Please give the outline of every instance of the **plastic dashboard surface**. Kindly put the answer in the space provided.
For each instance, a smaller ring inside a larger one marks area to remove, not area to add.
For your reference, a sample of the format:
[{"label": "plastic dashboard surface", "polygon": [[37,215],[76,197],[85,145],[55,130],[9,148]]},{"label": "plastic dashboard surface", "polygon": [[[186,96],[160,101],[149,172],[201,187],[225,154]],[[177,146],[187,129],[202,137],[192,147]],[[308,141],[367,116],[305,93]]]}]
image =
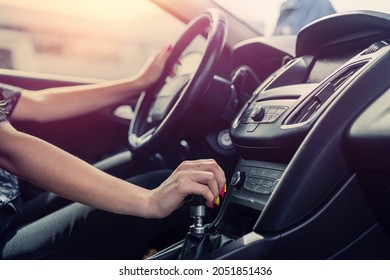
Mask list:
[{"label": "plastic dashboard surface", "polygon": [[[293,156],[300,144],[317,120],[348,85],[361,75],[379,53],[366,51],[379,42],[388,35],[388,15],[377,13],[352,13],[345,15],[331,17],[320,22],[310,25],[299,34],[296,44],[297,57],[289,61],[266,80],[255,90],[250,100],[242,109],[232,124],[230,131],[233,142],[245,159],[268,160],[287,163]],[[336,32],[331,32],[329,26],[339,26]],[[321,33],[320,39],[316,39],[319,32]]]}]

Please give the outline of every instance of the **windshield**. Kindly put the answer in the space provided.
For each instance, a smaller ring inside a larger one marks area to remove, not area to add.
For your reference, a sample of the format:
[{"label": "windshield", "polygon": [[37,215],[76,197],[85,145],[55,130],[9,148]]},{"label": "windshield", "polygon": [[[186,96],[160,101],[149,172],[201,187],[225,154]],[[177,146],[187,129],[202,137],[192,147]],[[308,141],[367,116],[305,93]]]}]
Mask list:
[{"label": "windshield", "polygon": [[273,35],[287,35],[296,34],[301,27],[320,17],[336,12],[342,12],[356,10],[372,10],[386,13],[390,13],[390,6],[388,0],[356,0],[352,1],[346,0],[264,0],[215,0],[213,1],[223,8],[241,21],[245,23],[258,34],[266,36]]},{"label": "windshield", "polygon": [[159,8],[150,1],[140,0],[38,0],[31,1],[20,0],[0,0],[0,69],[6,69],[101,79],[114,79],[134,75],[150,56],[175,40],[185,27],[184,23],[173,17]]}]

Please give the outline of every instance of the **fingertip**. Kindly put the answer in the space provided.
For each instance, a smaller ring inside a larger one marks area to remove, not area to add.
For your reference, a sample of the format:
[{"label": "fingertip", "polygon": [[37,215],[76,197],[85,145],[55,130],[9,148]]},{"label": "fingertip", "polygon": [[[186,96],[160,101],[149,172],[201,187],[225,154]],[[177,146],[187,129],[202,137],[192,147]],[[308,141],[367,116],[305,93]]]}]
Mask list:
[{"label": "fingertip", "polygon": [[211,200],[207,200],[207,206],[212,209],[214,208],[215,204],[215,200],[213,199],[214,200],[209,201]]},{"label": "fingertip", "polygon": [[219,195],[215,200],[214,203],[215,205],[220,206],[221,202],[221,199]]},{"label": "fingertip", "polygon": [[227,188],[226,183],[225,183],[223,187],[221,189],[220,194],[222,198],[224,198]]}]

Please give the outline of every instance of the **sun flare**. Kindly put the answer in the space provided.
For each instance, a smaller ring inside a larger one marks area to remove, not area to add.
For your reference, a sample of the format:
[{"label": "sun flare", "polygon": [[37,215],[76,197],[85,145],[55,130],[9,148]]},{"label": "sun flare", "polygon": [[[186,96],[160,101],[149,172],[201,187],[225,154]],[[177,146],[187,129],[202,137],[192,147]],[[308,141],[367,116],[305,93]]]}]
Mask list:
[{"label": "sun flare", "polygon": [[0,4],[3,4],[28,8],[75,16],[84,18],[88,18],[100,20],[106,20],[116,22],[125,22],[156,13],[157,8],[148,1],[146,0],[54,0],[36,0],[32,1],[24,0],[0,0]]}]

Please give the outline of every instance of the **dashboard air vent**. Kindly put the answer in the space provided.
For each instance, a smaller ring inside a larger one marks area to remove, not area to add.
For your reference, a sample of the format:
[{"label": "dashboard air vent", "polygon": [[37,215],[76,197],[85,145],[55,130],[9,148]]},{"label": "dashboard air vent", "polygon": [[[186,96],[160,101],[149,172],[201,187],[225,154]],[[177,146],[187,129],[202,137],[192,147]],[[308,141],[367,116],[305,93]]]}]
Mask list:
[{"label": "dashboard air vent", "polygon": [[367,62],[362,62],[357,64],[349,66],[342,71],[337,73],[329,79],[323,83],[315,90],[308,97],[290,116],[286,121],[285,125],[292,125],[302,123],[308,121],[331,96],[363,66]]}]

